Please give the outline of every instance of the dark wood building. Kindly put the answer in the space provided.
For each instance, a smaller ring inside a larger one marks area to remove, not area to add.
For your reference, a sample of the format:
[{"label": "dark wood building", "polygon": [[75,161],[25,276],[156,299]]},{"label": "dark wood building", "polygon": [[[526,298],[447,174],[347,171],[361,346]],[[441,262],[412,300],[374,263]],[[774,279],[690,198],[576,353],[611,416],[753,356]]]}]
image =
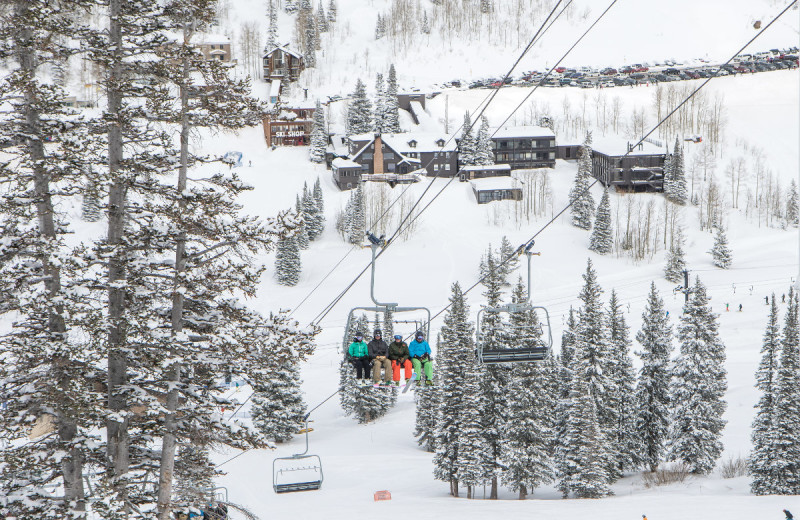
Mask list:
[{"label": "dark wood building", "polygon": [[272,80],[282,80],[288,82],[296,81],[304,68],[303,59],[301,54],[288,48],[289,47],[285,45],[272,48],[263,55],[263,78],[265,81]]},{"label": "dark wood building", "polygon": [[522,190],[517,180],[511,177],[495,177],[472,180],[470,183],[478,204],[482,204],[502,200],[513,200],[518,201],[522,200],[523,196]]},{"label": "dark wood building", "polygon": [[592,145],[593,150],[592,159],[592,174],[606,186],[614,186],[617,190],[632,191],[652,191],[659,192],[663,191],[664,164],[667,150],[655,141],[644,142],[634,148],[630,142],[618,137],[594,137]]},{"label": "dark wood building", "polygon": [[482,178],[497,177],[511,177],[511,167],[507,164],[496,164],[494,165],[470,166],[463,166],[460,171],[459,175],[461,181],[465,181]]},{"label": "dark wood building", "polygon": [[512,170],[539,168],[546,167],[555,168],[556,146],[555,134],[549,128],[534,126],[519,126],[497,129],[492,138],[492,146],[494,153],[495,163],[509,164]]},{"label": "dark wood building", "polygon": [[388,173],[407,174],[425,167],[427,176],[439,176],[446,177],[454,175],[457,171],[457,149],[454,141],[448,141],[448,137],[434,133],[413,133],[381,134],[363,134],[350,136],[350,158],[362,165],[364,172],[369,174]]},{"label": "dark wood building", "polygon": [[340,190],[347,190],[356,188],[361,179],[361,165],[351,160],[340,158],[334,158],[331,163],[332,176],[334,181]]},{"label": "dark wood building", "polygon": [[310,144],[310,137],[313,125],[313,116],[315,105],[309,105],[283,106],[277,115],[267,114],[263,121],[265,139],[267,146],[304,146]]}]

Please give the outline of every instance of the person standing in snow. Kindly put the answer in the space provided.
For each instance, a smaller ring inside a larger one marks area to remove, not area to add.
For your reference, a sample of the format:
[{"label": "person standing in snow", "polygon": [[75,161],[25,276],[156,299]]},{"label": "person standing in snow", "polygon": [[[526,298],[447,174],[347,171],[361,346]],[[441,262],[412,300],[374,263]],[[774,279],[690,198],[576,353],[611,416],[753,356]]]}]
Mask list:
[{"label": "person standing in snow", "polygon": [[424,334],[420,331],[416,331],[415,338],[409,345],[409,352],[411,356],[413,369],[417,376],[417,385],[421,384],[421,372],[425,373],[425,384],[429,386],[433,386],[433,369],[432,362],[430,358],[431,354],[431,350],[428,343],[424,338]]},{"label": "person standing in snow", "polygon": [[388,345],[382,340],[382,333],[380,329],[375,329],[373,338],[368,345],[368,349],[369,357],[373,365],[373,384],[378,384],[381,379],[381,367],[384,371],[382,382],[385,385],[389,385],[391,380],[391,363],[388,357]]},{"label": "person standing in snow", "polygon": [[363,340],[363,335],[359,332],[355,335],[353,343],[352,342],[348,349],[348,360],[355,366],[357,374],[357,382],[362,385],[367,383],[369,376],[370,359],[369,356],[368,346]]},{"label": "person standing in snow", "polygon": [[783,511],[785,515],[785,520],[793,520],[793,516],[789,510],[785,509]]},{"label": "person standing in snow", "polygon": [[401,369],[404,369],[404,376],[406,384],[411,379],[412,373],[412,365],[408,345],[402,340],[402,336],[398,334],[394,336],[394,340],[389,344],[389,353],[388,357],[391,362],[392,370],[392,379],[395,385],[399,385]]}]

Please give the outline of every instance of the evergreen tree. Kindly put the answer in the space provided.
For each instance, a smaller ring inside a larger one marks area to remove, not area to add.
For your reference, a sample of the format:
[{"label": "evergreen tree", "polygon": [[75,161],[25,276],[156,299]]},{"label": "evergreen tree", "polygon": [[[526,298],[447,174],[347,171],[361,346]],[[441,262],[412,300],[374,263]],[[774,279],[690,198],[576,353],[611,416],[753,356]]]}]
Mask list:
[{"label": "evergreen tree", "polygon": [[324,204],[324,200],[320,180],[318,176],[313,187],[313,197],[315,205],[317,217],[319,222],[319,231],[318,236],[324,229],[325,223]]},{"label": "evergreen tree", "polygon": [[394,320],[393,311],[391,308],[387,308],[383,313],[382,328],[383,336],[387,342],[391,342],[395,333],[394,332]]},{"label": "evergreen tree", "polygon": [[199,444],[186,444],[179,447],[175,464],[175,486],[173,496],[177,504],[198,504],[205,503],[208,499],[207,490],[214,488],[214,478],[217,473],[209,457],[209,447],[204,443]]},{"label": "evergreen tree", "polygon": [[627,324],[615,291],[612,289],[611,295],[608,306],[607,318],[611,348],[611,357],[613,361],[610,377],[614,382],[615,393],[606,396],[614,409],[614,413],[617,419],[617,425],[610,430],[610,439],[617,448],[617,476],[621,478],[623,469],[633,468],[637,466],[638,435],[635,426],[637,409],[634,399],[634,388],[636,380],[632,362],[630,357],[631,343],[629,336],[629,328]]},{"label": "evergreen tree", "polygon": [[306,412],[306,407],[302,397],[300,371],[297,363],[274,358],[272,363],[270,377],[268,384],[254,388],[253,393],[251,413],[254,427],[258,428],[267,438],[279,442],[284,442],[290,440],[304,424],[304,416]]},{"label": "evergreen tree", "polygon": [[468,353],[474,352],[474,326],[469,320],[469,310],[459,283],[452,284],[452,293],[450,299],[450,306],[445,316],[440,335],[438,355],[438,371],[440,378],[439,404],[436,423],[436,435],[435,439],[436,451],[434,458],[434,478],[449,483],[451,495],[458,496],[457,462],[460,449],[458,441],[461,427],[461,405],[466,400],[464,386],[466,371],[470,361]]},{"label": "evergreen tree", "polygon": [[319,212],[313,192],[307,188],[307,184],[304,183],[302,202],[303,210],[306,220],[306,228],[309,240],[315,240],[321,233],[324,225],[322,217]]},{"label": "evergreen tree", "polygon": [[298,11],[298,9],[297,0],[284,0],[283,3],[285,12],[289,13],[293,13]]},{"label": "evergreen tree", "polygon": [[772,492],[776,494],[791,495],[800,494],[800,338],[798,316],[798,296],[792,287],[789,293],[789,305],[787,309],[781,341],[780,363],[776,376],[775,386],[776,388],[773,461],[772,467],[777,478]]},{"label": "evergreen tree", "polygon": [[710,252],[712,256],[713,264],[719,268],[726,269],[730,268],[732,261],[732,253],[728,245],[727,238],[722,225],[717,225],[714,244]]},{"label": "evergreen tree", "polygon": [[372,132],[374,128],[372,125],[372,107],[366,93],[366,88],[362,81],[358,79],[348,107],[346,125],[346,132],[348,136]]},{"label": "evergreen tree", "polygon": [[751,436],[753,447],[748,463],[749,471],[752,478],[751,487],[752,492],[757,495],[773,494],[779,491],[782,476],[776,473],[774,456],[776,452],[776,423],[777,379],[781,349],[781,342],[778,309],[774,293],[771,299],[770,312],[761,350],[762,357],[756,375],[756,388],[762,393],[755,407],[757,411]]},{"label": "evergreen tree", "polygon": [[574,226],[587,230],[591,228],[591,220],[595,205],[594,200],[590,191],[592,171],[591,146],[591,133],[587,132],[585,140],[579,151],[578,168],[573,186],[570,191],[569,196],[569,200],[571,205],[572,223]]},{"label": "evergreen tree", "polygon": [[672,351],[672,332],[663,304],[655,285],[652,281],[646,307],[642,315],[642,327],[636,335],[636,341],[641,345],[642,351],[637,353],[642,362],[634,396],[636,414],[635,421],[635,430],[639,435],[639,450],[634,462],[640,465],[647,465],[653,473],[664,455],[670,420],[671,401],[670,396],[670,381],[671,377],[669,365]]},{"label": "evergreen tree", "polygon": [[300,0],[300,7],[301,11],[303,11],[307,13],[311,11],[312,11],[313,7],[312,8],[311,0]]},{"label": "evergreen tree", "polygon": [[421,32],[424,34],[429,35],[431,31],[430,23],[427,16],[427,11],[423,11],[423,18],[421,26]]},{"label": "evergreen tree", "polygon": [[322,0],[320,0],[319,3],[316,15],[317,19],[317,31],[319,35],[328,31],[328,17],[326,16],[322,2]]},{"label": "evergreen tree", "polygon": [[275,275],[277,282],[282,285],[293,286],[298,282],[301,269],[301,264],[298,241],[295,235],[279,240],[276,252]]},{"label": "evergreen tree", "polygon": [[[517,269],[520,263],[520,258],[516,253],[516,249],[511,243],[507,236],[504,235],[501,240],[501,244],[497,254],[499,272],[502,277],[504,286],[510,285],[509,278],[513,272]],[[481,269],[481,277],[486,273]]]},{"label": "evergreen tree", "polygon": [[491,137],[489,134],[489,127],[488,120],[485,116],[481,116],[481,123],[475,141],[475,165],[494,165],[494,155],[491,144]]},{"label": "evergreen tree", "polygon": [[298,217],[299,226],[298,228],[298,232],[295,236],[299,250],[304,250],[308,249],[310,244],[309,242],[308,223],[309,219],[308,216],[305,212],[304,205],[299,195],[297,195],[296,198],[296,206],[295,206]]},{"label": "evergreen tree", "polygon": [[383,133],[387,133],[387,130],[385,126],[385,118],[386,106],[385,108],[386,94],[385,87],[382,73],[376,73],[376,89],[374,109],[374,126],[377,132]]},{"label": "evergreen tree", "polygon": [[307,68],[314,68],[316,65],[316,53],[318,42],[317,24],[316,19],[311,12],[310,11],[310,7],[308,11],[303,9],[305,20],[303,45],[304,44],[303,52],[304,66]]},{"label": "evergreen tree", "polygon": [[788,224],[797,227],[800,222],[800,207],[798,203],[798,193],[797,184],[793,178],[790,183],[789,193],[786,199],[785,219]]},{"label": "evergreen tree", "polygon": [[356,334],[366,335],[369,328],[368,318],[363,314],[353,322],[345,332],[343,343],[343,358],[340,364],[339,371],[339,392],[340,404],[345,415],[349,416],[354,414],[356,410],[356,402],[360,393],[356,381],[356,372],[355,368],[347,359],[349,346],[353,340]]},{"label": "evergreen tree", "polygon": [[375,35],[375,40],[380,40],[385,36],[386,32],[386,27],[384,18],[379,14],[378,14],[376,22]]},{"label": "evergreen tree", "polygon": [[317,163],[321,163],[325,162],[328,142],[325,119],[325,113],[319,100],[317,100],[313,118],[312,130],[310,140],[310,147],[309,154],[311,162]]},{"label": "evergreen tree", "polygon": [[[598,428],[598,446],[600,451],[593,452],[593,456],[600,457],[605,461],[604,474],[612,480],[616,473],[614,468],[616,463],[618,446],[609,443],[599,442],[599,438],[610,439],[612,431],[616,429],[620,421],[617,415],[617,411],[607,397],[615,394],[618,390],[611,376],[615,361],[612,357],[608,326],[600,298],[602,291],[597,281],[597,276],[591,261],[588,259],[586,272],[583,277],[585,283],[579,295],[583,305],[579,310],[575,344],[574,361],[575,379],[586,385],[590,397],[594,402],[591,414],[596,416]],[[579,397],[573,396],[572,406],[582,406]],[[583,409],[575,412],[589,414],[589,409]],[[586,468],[578,468],[582,471]]]},{"label": "evergreen tree", "polygon": [[673,193],[673,180],[675,168],[675,156],[669,153],[669,149],[667,145],[665,152],[665,159],[663,169],[663,180],[662,189],[667,200],[671,200],[674,198]]},{"label": "evergreen tree", "polygon": [[397,133],[402,131],[400,127],[399,118],[398,83],[394,64],[390,64],[386,86],[384,106],[384,121],[383,125],[386,132],[391,133]]},{"label": "evergreen tree", "polygon": [[557,401],[555,411],[555,442],[554,455],[556,472],[560,480],[570,479],[575,472],[575,467],[570,463],[569,456],[571,448],[567,433],[567,429],[571,403],[572,383],[575,376],[575,367],[574,363],[577,326],[577,320],[575,311],[571,306],[566,325],[561,338],[561,349],[557,365],[558,375]]},{"label": "evergreen tree", "polygon": [[275,4],[275,0],[269,0],[269,25],[267,41],[264,51],[266,53],[274,49],[278,46],[279,39],[277,10]]},{"label": "evergreen tree", "polygon": [[607,254],[612,251],[613,243],[612,223],[608,190],[604,190],[600,203],[597,208],[594,227],[590,239],[589,249],[600,254]]},{"label": "evergreen tree", "polygon": [[[555,443],[555,414],[556,402],[554,362],[552,356],[548,362],[515,364],[512,370],[507,402],[508,418],[501,456],[505,466],[501,481],[513,491],[518,491],[520,500],[525,499],[528,493],[543,485],[550,483],[553,478],[553,460],[552,453]],[[518,346],[526,348],[543,346],[541,326],[535,311],[512,312],[510,319]],[[528,301],[525,287],[520,279],[512,293],[512,303],[524,303]]]},{"label": "evergreen tree", "polygon": [[359,183],[352,196],[352,205],[350,214],[348,220],[349,224],[348,235],[348,239],[351,244],[359,245],[363,242],[366,232],[366,211],[363,190],[363,184]]},{"label": "evergreen tree", "polygon": [[337,5],[335,0],[330,0],[328,7],[328,20],[331,24],[336,22],[337,16]]},{"label": "evergreen tree", "polygon": [[491,477],[490,468],[494,466],[494,457],[490,440],[486,433],[485,405],[488,404],[481,387],[483,383],[484,375],[482,367],[471,353],[464,354],[467,359],[464,376],[463,389],[464,400],[460,405],[459,429],[457,438],[458,450],[455,466],[455,476],[459,483],[467,486],[467,498],[473,498],[475,488],[487,482]]},{"label": "evergreen tree", "polygon": [[717,316],[711,313],[705,288],[698,278],[691,290],[691,297],[684,307],[678,328],[678,340],[680,344],[680,353],[674,365],[672,395],[674,407],[670,430],[668,459],[681,461],[687,465],[693,473],[702,474],[710,472],[721,455],[723,447],[720,438],[726,421],[721,418],[728,404],[723,400],[728,386],[725,367],[725,347],[719,338]]},{"label": "evergreen tree", "polygon": [[475,164],[476,158],[477,145],[475,139],[472,134],[472,124],[469,112],[466,112],[464,116],[464,122],[462,128],[462,136],[458,143],[459,153],[459,160],[460,166],[471,166]]},{"label": "evergreen tree", "polygon": [[685,167],[683,153],[679,139],[676,138],[673,155],[671,159],[670,172],[669,191],[664,190],[668,199],[677,204],[681,205],[685,205],[688,199],[688,190],[685,175]]},{"label": "evergreen tree", "polygon": [[665,278],[669,281],[675,283],[679,283],[683,281],[683,271],[686,269],[685,254],[683,247],[685,242],[683,227],[677,224],[667,256],[667,262],[664,270]]},{"label": "evergreen tree", "polygon": [[101,217],[100,210],[100,191],[91,173],[88,173],[84,183],[82,205],[82,219],[88,222],[95,222],[99,221]]},{"label": "evergreen tree", "polygon": [[439,394],[440,390],[438,386],[433,386],[421,392],[416,392],[414,397],[416,416],[414,435],[417,439],[418,445],[427,451],[432,453],[436,451],[436,429],[437,407],[440,401]]},{"label": "evergreen tree", "polygon": [[486,14],[492,13],[491,12],[493,8],[492,1],[493,0],[481,0],[480,3],[480,7],[481,13]]}]

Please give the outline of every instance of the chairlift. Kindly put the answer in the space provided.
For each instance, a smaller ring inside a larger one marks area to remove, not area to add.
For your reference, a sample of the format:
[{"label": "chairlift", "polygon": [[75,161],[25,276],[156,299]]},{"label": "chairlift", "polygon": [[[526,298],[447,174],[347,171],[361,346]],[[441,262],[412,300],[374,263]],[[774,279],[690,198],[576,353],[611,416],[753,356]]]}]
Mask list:
[{"label": "chairlift", "polygon": [[[552,329],[548,310],[541,306],[535,306],[530,303],[530,295],[532,290],[531,277],[531,256],[538,253],[531,253],[534,242],[532,241],[523,248],[527,257],[528,273],[528,287],[527,300],[522,303],[507,304],[496,307],[484,307],[479,310],[477,317],[476,336],[477,356],[479,361],[484,364],[542,361],[546,358],[552,346]],[[493,348],[488,345],[490,339],[487,331],[481,327],[483,314],[487,312],[492,312],[500,314],[508,314],[526,312],[536,312],[540,322],[538,331],[527,330],[531,327],[519,326],[515,327],[505,323],[504,328],[511,331],[514,337],[528,337],[533,332],[542,339],[531,345],[520,345],[510,348]]]},{"label": "chairlift", "polygon": [[[394,313],[425,312],[427,317],[425,321],[415,320],[393,320],[394,323],[414,323],[417,330],[423,330],[427,338],[430,338],[430,330],[431,312],[429,308],[425,307],[401,307],[398,303],[384,302],[379,302],[374,295],[376,254],[378,247],[385,247],[386,243],[383,236],[379,237],[375,237],[372,233],[367,233],[372,254],[371,266],[370,295],[374,306],[361,306],[352,308],[349,312],[344,330],[343,341],[344,356],[347,357],[347,348],[350,343],[353,327],[357,320],[357,314],[366,312],[383,313],[390,311]],[[361,331],[365,334],[369,333],[366,331]]]},{"label": "chairlift", "polygon": [[313,454],[308,454],[308,418],[310,412],[304,417],[306,448],[304,452],[286,457],[278,457],[273,460],[273,488],[276,493],[281,493],[316,490],[320,490],[323,480],[323,474],[320,456]]}]

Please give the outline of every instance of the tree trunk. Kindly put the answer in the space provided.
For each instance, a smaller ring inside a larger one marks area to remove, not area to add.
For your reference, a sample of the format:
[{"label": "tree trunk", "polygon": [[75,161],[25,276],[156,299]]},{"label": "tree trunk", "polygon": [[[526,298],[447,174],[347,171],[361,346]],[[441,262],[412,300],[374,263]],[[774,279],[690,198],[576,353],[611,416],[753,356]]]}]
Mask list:
[{"label": "tree trunk", "polygon": [[527,489],[525,485],[524,484],[520,484],[519,495],[519,500],[525,500],[527,497]]},{"label": "tree trunk", "polygon": [[[37,107],[37,96],[33,86],[28,83],[23,99],[22,109],[26,120],[26,135],[32,136],[26,143],[31,162],[36,200],[36,211],[40,236],[52,241],[57,238],[54,221],[54,212],[50,188],[50,176],[43,166],[45,162],[44,137],[41,127],[41,115]],[[62,476],[64,483],[64,498],[74,511],[85,511],[85,499],[83,487],[83,455],[79,449],[70,446],[67,455],[61,461]],[[60,296],[61,289],[60,278],[60,268],[51,262],[50,254],[42,252],[37,256],[41,263],[47,296],[51,303]],[[51,337],[60,341],[66,340],[66,327],[63,315],[64,309],[62,303],[53,303],[48,318],[48,331]],[[66,445],[70,444],[77,432],[77,424],[61,406],[56,411],[58,426],[59,440]],[[36,75],[37,62],[33,46],[17,45],[19,68],[32,78]],[[57,373],[63,374],[61,367],[69,367],[69,362],[62,355],[53,361]],[[23,19],[28,8],[25,0],[16,2],[15,9]],[[21,40],[28,41],[32,39],[31,29],[27,28],[22,31]],[[60,384],[66,376],[62,376],[57,378]]]},{"label": "tree trunk", "polygon": [[458,480],[454,479],[453,478],[450,482],[450,489],[451,495],[455,497],[459,497]]},{"label": "tree trunk", "polygon": [[472,499],[473,497],[473,486],[469,484],[467,486],[467,499]]},{"label": "tree trunk", "polygon": [[[171,387],[167,395],[165,406],[167,411],[165,418],[161,457],[157,508],[159,520],[171,520],[171,499],[175,460],[177,428],[176,413],[179,401],[179,387],[181,380],[181,362],[174,362],[170,377]],[[181,81],[185,82],[180,86],[181,113],[180,158],[177,186],[179,196],[186,190],[187,180],[189,135],[190,131],[188,87],[190,72],[190,61],[184,58]],[[182,229],[176,242],[175,272],[172,298],[171,321],[173,336],[181,332],[183,328],[184,301],[181,280],[186,268],[186,234]],[[189,45],[192,33],[191,27],[184,27],[184,45]],[[179,214],[184,214],[187,204],[182,197],[179,200]]]},{"label": "tree trunk", "polygon": [[494,476],[491,481],[490,497],[488,498],[493,499],[497,499],[498,497],[498,480],[497,476]]},{"label": "tree trunk", "polygon": [[121,16],[121,0],[109,0],[109,28],[110,44],[115,49],[109,73],[107,92],[107,110],[109,117],[108,137],[109,171],[112,181],[109,191],[107,240],[108,246],[113,252],[108,259],[108,313],[110,325],[108,335],[108,407],[111,413],[107,423],[107,442],[108,470],[113,484],[121,500],[126,500],[126,490],[118,486],[121,478],[129,471],[129,444],[128,419],[117,419],[127,408],[127,398],[121,389],[127,382],[127,357],[124,350],[126,344],[125,307],[126,291],[124,287],[127,256],[123,239],[126,209],[127,185],[120,171],[123,158],[123,138],[120,119],[122,115],[122,93],[119,86],[124,84],[121,28],[119,20]]}]

